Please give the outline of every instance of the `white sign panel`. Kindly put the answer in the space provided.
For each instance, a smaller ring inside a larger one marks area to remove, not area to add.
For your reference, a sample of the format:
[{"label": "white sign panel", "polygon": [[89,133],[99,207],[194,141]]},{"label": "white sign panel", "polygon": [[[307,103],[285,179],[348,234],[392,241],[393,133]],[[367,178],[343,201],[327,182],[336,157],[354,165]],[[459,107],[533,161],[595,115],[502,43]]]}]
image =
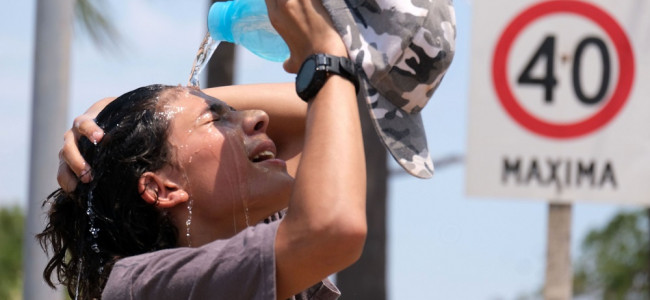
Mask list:
[{"label": "white sign panel", "polygon": [[493,0],[473,2],[472,60],[466,185],[469,196],[536,198],[560,201],[589,200],[637,204],[650,204],[650,58],[650,2],[645,0],[607,1],[572,1]]}]

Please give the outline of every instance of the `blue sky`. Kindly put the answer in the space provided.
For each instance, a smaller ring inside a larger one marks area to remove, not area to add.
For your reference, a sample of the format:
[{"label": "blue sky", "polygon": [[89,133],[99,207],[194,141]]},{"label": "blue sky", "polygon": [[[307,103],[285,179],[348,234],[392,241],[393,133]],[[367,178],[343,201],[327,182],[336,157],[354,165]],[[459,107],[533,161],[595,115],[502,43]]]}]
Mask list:
[{"label": "blue sky", "polygon": [[[547,203],[537,200],[467,198],[464,191],[464,165],[458,164],[445,168],[440,168],[432,180],[421,180],[405,176],[395,176],[389,182],[389,237],[388,288],[391,299],[512,299],[535,292],[542,286],[544,276]],[[195,53],[205,31],[206,1],[107,1],[105,8],[123,36],[123,45],[118,51],[99,49],[83,34],[78,33],[73,44],[71,74],[69,120],[81,113],[93,102],[107,96],[114,96],[149,83],[186,84]],[[0,205],[13,204],[25,205],[27,193],[33,50],[36,3],[32,0],[6,2],[0,15],[0,100],[0,139],[4,145],[0,149]],[[456,57],[443,83],[423,112],[430,150],[434,159],[466,152],[467,109],[470,84],[471,0],[457,0],[456,4],[458,33]],[[266,62],[239,48],[237,62],[237,83],[292,81],[294,76],[283,72],[280,64]],[[572,242],[573,255],[577,253],[579,241],[590,228],[604,224],[617,210],[630,208],[607,204],[576,204],[573,211]]]}]

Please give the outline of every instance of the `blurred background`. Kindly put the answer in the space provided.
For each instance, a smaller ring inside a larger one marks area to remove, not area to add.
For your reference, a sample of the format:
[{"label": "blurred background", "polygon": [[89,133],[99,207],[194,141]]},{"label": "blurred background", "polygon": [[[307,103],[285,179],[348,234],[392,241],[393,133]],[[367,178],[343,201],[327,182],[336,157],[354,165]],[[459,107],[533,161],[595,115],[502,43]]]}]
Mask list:
[{"label": "blurred background", "polygon": [[[364,282],[381,292],[378,296],[367,296],[364,289],[354,290],[345,284],[343,299],[497,299],[541,299],[544,282],[546,248],[547,202],[530,199],[506,199],[470,198],[465,195],[465,172],[463,160],[466,150],[472,11],[472,0],[456,0],[455,4],[457,24],[456,57],[442,84],[423,113],[430,151],[436,164],[436,174],[432,180],[421,180],[405,175],[391,159],[387,161],[387,178],[376,182],[378,189],[386,189],[386,204],[379,202],[378,228],[384,226],[369,244],[367,251],[377,250],[373,257],[386,258],[370,262],[385,266],[378,274],[386,280],[376,281],[362,269],[342,278]],[[77,11],[72,43],[67,124],[101,98],[118,95],[141,86],[156,83],[185,85],[198,47],[206,31],[206,17],[210,1],[133,0],[129,1],[77,1]],[[34,68],[36,9],[37,0],[6,1],[0,14],[0,90],[0,167],[0,299],[22,299],[22,260],[23,220],[28,205],[39,205],[48,194],[29,196],[29,167]],[[574,294],[581,299],[621,299],[629,295],[647,295],[648,253],[648,226],[646,210],[642,207],[607,204],[583,204],[579,202],[573,206],[571,249],[574,265]],[[268,62],[254,56],[244,49],[236,47],[234,51],[233,83],[293,82],[294,76],[283,71],[281,64]],[[95,28],[85,23],[80,5],[85,5],[85,15]],[[53,178],[49,190],[56,189],[55,174],[47,174]],[[55,164],[57,152],[50,154]],[[62,141],[63,131],[55,139]]]}]

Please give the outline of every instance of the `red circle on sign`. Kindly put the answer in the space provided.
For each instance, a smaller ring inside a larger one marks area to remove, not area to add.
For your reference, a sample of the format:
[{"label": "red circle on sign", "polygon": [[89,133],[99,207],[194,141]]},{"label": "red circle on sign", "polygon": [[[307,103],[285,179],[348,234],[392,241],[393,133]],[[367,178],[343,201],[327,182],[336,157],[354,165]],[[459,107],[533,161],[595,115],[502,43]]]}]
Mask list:
[{"label": "red circle on sign", "polygon": [[[632,47],[624,31],[616,21],[603,10],[591,4],[578,1],[557,0],[539,3],[525,10],[508,25],[502,34],[495,49],[492,71],[493,82],[500,102],[508,114],[520,124],[529,130],[543,136],[562,139],[578,137],[593,132],[609,122],[621,109],[627,100],[630,93],[634,77],[635,68]],[[619,77],[614,92],[607,103],[596,113],[592,116],[580,121],[572,123],[553,123],[540,119],[526,111],[517,101],[508,82],[506,69],[507,59],[516,36],[528,25],[540,17],[556,13],[571,13],[585,17],[599,25],[607,34],[612,41],[617,51],[620,67]]]}]

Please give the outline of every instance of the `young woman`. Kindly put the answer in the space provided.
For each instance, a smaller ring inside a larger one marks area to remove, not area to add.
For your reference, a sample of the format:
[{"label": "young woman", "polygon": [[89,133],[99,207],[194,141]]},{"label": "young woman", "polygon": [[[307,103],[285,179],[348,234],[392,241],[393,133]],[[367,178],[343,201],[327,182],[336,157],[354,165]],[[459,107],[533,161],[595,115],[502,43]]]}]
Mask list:
[{"label": "young woman", "polygon": [[[84,116],[77,118],[73,130],[68,132],[61,155],[71,168],[62,167],[58,178],[63,189],[50,196],[49,225],[39,237],[46,248],[51,247],[52,258],[44,273],[47,280],[55,273],[71,294],[82,298],[127,299],[205,299],[286,299],[296,294],[296,298],[335,299],[339,293],[323,278],[352,264],[362,252],[366,232],[365,209],[365,163],[354,84],[342,76],[330,75],[320,90],[306,104],[295,96],[293,85],[261,85],[253,87],[229,87],[206,90],[207,94],[189,88],[154,85],[134,90],[113,100],[100,101]],[[346,57],[346,49],[319,1],[266,1],[272,21],[291,49],[292,55],[285,65],[286,71],[295,72],[308,55],[322,53]],[[281,220],[261,221],[274,216],[287,206],[286,214]],[[95,124],[91,119],[99,109]]]}]

